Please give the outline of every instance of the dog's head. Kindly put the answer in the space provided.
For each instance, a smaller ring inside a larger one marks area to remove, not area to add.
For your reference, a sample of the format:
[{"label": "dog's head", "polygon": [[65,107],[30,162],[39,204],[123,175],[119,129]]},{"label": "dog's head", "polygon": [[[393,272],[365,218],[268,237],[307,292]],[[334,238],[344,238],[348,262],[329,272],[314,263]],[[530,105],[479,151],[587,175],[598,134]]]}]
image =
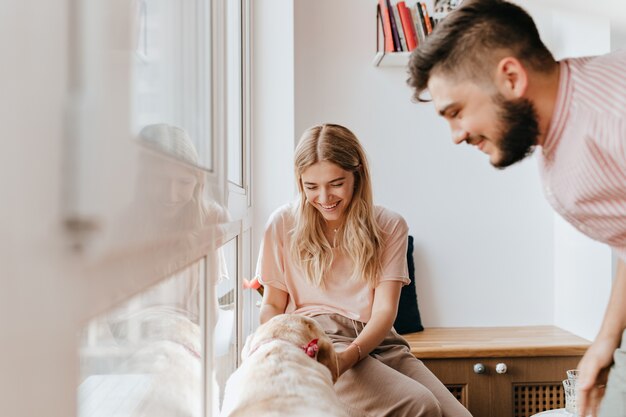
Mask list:
[{"label": "dog's head", "polygon": [[311,341],[317,339],[317,361],[324,365],[330,370],[334,383],[338,377],[338,369],[337,356],[332,343],[320,325],[313,319],[297,314],[282,314],[274,317],[259,327],[256,332],[249,336],[242,351],[242,360],[246,360],[250,353],[255,351],[261,345],[272,340],[282,340],[303,348],[303,354],[305,354],[304,349]]}]

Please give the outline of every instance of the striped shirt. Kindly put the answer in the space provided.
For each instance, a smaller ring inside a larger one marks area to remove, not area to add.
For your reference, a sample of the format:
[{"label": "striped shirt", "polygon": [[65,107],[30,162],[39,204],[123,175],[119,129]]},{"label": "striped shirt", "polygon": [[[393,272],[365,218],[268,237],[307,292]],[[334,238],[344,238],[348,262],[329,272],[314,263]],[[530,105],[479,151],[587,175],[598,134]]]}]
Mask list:
[{"label": "striped shirt", "polygon": [[550,126],[539,157],[539,163],[546,196],[555,210],[576,228],[593,239],[609,244],[621,259],[626,261],[626,51],[596,57],[569,59],[560,62],[561,75],[557,99]]}]

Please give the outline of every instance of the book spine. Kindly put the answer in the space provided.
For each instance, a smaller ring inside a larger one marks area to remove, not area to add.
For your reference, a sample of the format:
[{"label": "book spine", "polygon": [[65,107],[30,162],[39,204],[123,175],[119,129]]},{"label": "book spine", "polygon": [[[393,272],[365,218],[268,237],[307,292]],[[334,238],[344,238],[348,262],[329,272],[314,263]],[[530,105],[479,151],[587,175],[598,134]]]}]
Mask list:
[{"label": "book spine", "polygon": [[394,10],[392,6],[391,5],[390,0],[386,0],[386,3],[390,21],[391,23],[391,28],[393,37],[394,47],[394,51],[402,51],[400,41],[398,34],[397,26],[395,20],[393,10]]},{"label": "book spine", "polygon": [[428,32],[425,20],[423,13],[423,10],[421,6],[421,3],[417,2],[416,5],[417,13],[419,17],[420,27],[422,28],[422,32],[424,35],[424,40],[426,40],[427,35],[428,37]]},{"label": "book spine", "polygon": [[410,10],[406,6],[405,1],[400,1],[397,5],[399,12],[403,29],[404,31],[407,44],[409,51],[413,51],[417,46],[417,37],[415,31],[415,27],[412,19]]},{"label": "book spine", "polygon": [[408,49],[406,41],[405,34],[403,30],[401,19],[397,5],[393,8],[394,14],[394,18],[395,18],[398,35],[401,47],[402,47],[402,51],[408,51]]},{"label": "book spine", "polygon": [[390,21],[389,12],[387,7],[386,0],[379,0],[379,10],[382,21],[384,40],[384,52],[395,52],[394,44]]},{"label": "book spine", "polygon": [[424,29],[422,25],[420,15],[418,11],[418,7],[416,3],[415,5],[412,6],[411,11],[412,17],[415,25],[417,37],[418,37],[418,45],[424,43],[426,39],[425,38],[425,34]]},{"label": "book spine", "polygon": [[433,29],[432,23],[429,14],[425,2],[420,2],[422,8],[425,22],[425,26],[427,30],[427,34],[431,34]]}]

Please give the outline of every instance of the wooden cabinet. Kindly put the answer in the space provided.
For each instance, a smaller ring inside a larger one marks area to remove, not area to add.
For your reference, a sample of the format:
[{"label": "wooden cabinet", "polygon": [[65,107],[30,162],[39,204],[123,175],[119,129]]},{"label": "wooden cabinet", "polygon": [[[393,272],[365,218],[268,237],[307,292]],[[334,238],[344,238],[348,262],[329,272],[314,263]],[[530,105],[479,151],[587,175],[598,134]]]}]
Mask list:
[{"label": "wooden cabinet", "polygon": [[[528,417],[542,411],[564,407],[562,380],[566,378],[566,370],[575,368],[590,342],[554,326],[530,326],[525,327],[467,328],[431,328],[419,333],[405,335],[413,354],[424,362],[427,366],[470,411],[474,417]],[[501,373],[497,372],[498,365]]]}]

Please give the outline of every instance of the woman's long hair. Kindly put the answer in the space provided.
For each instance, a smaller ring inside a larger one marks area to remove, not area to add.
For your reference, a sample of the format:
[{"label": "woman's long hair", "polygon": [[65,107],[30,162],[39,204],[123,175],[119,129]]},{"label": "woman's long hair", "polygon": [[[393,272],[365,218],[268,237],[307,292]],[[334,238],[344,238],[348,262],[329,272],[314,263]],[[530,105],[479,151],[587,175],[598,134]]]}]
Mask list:
[{"label": "woman's long hair", "polygon": [[353,265],[353,279],[361,279],[368,283],[371,287],[375,287],[381,267],[381,232],[375,218],[370,175],[365,152],[354,134],[342,125],[324,124],[310,128],[303,134],[295,151],[295,174],[299,192],[299,198],[294,205],[295,226],[291,231],[292,240],[291,255],[296,264],[301,266],[309,283],[319,287],[324,287],[324,277],[333,262],[333,253],[331,244],[323,233],[325,221],[320,212],[307,201],[302,182],[302,173],[312,165],[321,161],[331,162],[354,174],[354,190],[352,198],[344,214],[345,218],[344,224],[337,233],[336,245],[347,254]]}]

